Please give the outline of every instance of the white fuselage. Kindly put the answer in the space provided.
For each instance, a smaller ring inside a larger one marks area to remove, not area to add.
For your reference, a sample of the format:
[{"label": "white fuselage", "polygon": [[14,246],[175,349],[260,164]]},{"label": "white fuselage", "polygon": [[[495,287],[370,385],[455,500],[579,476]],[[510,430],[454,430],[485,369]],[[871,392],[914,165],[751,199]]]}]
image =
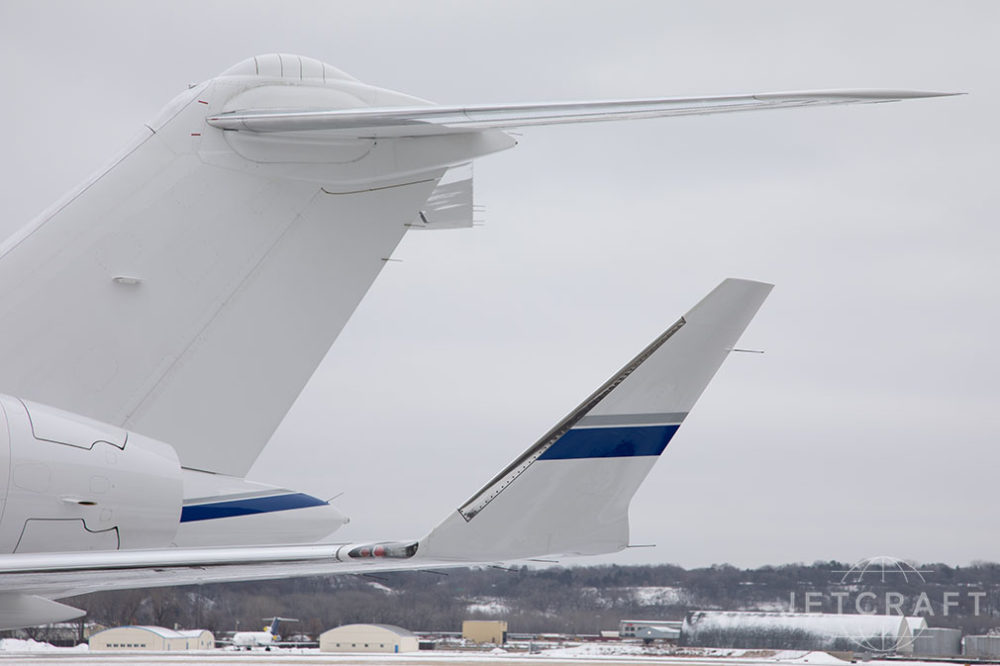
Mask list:
[{"label": "white fuselage", "polygon": [[326,537],[348,520],[325,501],[305,494],[229,476],[183,469],[172,446],[129,431],[40,404],[0,394],[0,478],[11,480],[0,491],[3,512],[0,521],[0,552],[19,553],[287,543],[307,543]]},{"label": "white fuselage", "polygon": [[233,635],[232,644],[236,647],[265,647],[272,646],[275,642],[275,636],[269,631],[262,631],[258,632],[237,632]]}]

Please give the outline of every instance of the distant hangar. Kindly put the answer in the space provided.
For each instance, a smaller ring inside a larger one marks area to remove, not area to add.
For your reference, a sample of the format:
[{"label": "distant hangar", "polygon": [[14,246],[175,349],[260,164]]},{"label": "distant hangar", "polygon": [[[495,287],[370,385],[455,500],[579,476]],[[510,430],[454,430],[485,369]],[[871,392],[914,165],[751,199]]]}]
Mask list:
[{"label": "distant hangar", "polygon": [[90,650],[138,650],[161,651],[197,650],[208,650],[216,647],[213,633],[206,630],[177,631],[157,626],[123,626],[109,629],[91,635],[89,641]]},{"label": "distant hangar", "polygon": [[889,651],[904,653],[913,653],[914,631],[920,632],[928,627],[925,619],[917,617],[911,618],[898,615],[805,613],[792,612],[712,611],[691,611],[685,620],[681,632],[681,640],[684,645],[695,645],[705,647],[725,647],[781,649],[842,650],[864,649],[878,652]]},{"label": "distant hangar", "polygon": [[319,640],[321,652],[383,652],[394,653],[418,651],[418,640],[415,634],[398,626],[382,624],[349,624],[331,629],[321,634]]}]

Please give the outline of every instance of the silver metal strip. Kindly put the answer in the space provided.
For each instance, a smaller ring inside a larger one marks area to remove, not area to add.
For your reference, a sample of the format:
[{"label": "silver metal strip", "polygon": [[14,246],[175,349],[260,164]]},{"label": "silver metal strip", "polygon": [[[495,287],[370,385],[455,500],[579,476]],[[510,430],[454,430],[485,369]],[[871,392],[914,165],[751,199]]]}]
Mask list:
[{"label": "silver metal strip", "polygon": [[678,413],[668,413],[604,415],[589,415],[585,416],[577,422],[576,427],[599,426],[644,425],[657,425],[678,424],[682,423],[687,414],[685,411]]}]

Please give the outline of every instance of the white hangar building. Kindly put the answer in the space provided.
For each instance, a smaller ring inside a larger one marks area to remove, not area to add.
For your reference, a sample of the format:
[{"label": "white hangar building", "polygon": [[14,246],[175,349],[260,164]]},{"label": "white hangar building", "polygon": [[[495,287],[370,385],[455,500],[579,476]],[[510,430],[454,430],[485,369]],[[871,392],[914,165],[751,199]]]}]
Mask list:
[{"label": "white hangar building", "polygon": [[196,630],[178,631],[156,626],[124,626],[108,629],[91,635],[89,642],[90,650],[138,650],[161,651],[199,650],[213,649],[215,645],[214,635],[206,630]]},{"label": "white hangar building", "polygon": [[419,647],[416,635],[409,631],[394,625],[376,624],[352,624],[330,629],[319,636],[320,651],[325,652],[381,652],[396,653],[417,651]]},{"label": "white hangar building", "polygon": [[911,626],[919,629],[927,625],[921,617],[912,619],[897,615],[801,613],[791,612],[704,611],[691,611],[685,620],[681,630],[681,643],[688,646],[784,649],[845,650],[861,649],[882,652],[912,653],[913,635]]}]

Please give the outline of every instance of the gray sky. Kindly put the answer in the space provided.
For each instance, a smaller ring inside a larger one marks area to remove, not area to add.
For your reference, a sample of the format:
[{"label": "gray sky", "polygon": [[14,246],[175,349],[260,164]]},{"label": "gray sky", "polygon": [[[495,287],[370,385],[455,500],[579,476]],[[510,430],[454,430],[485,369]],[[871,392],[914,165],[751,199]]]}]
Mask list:
[{"label": "gray sky", "polygon": [[322,59],[368,82],[446,103],[513,102],[855,87],[966,91],[966,97],[881,105],[530,129],[516,149],[477,162],[477,203],[486,205],[486,226],[471,230],[410,233],[388,265],[250,475],[325,497],[344,492],[338,503],[354,520],[340,535],[353,539],[419,536],[450,512],[724,277],[736,275],[778,285],[742,341],[768,353],[730,357],[632,503],[633,542],[659,545],[595,561],[758,564],[883,555],[957,563],[1000,559],[996,481],[1000,458],[998,318],[997,139],[1000,5],[989,2],[377,2],[6,2],[0,3],[0,51],[5,89],[0,232],[10,234],[105,161],[175,93],[253,54],[284,51]]}]

